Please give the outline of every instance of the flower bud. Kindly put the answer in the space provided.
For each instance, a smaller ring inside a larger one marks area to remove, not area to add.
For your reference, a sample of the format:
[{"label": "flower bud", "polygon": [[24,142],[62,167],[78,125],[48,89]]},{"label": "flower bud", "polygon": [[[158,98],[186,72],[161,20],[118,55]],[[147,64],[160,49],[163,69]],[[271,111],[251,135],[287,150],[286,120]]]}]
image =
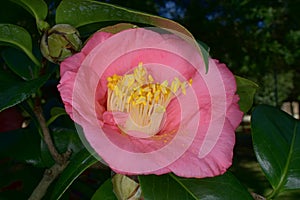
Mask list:
[{"label": "flower bud", "polygon": [[140,185],[132,179],[124,175],[118,174],[116,174],[112,179],[113,186],[113,190],[118,200],[124,200],[122,199],[130,200],[134,200],[141,199],[142,197]]},{"label": "flower bud", "polygon": [[80,40],[80,36],[78,31],[73,27],[71,25],[65,24],[59,24],[54,26],[45,32],[42,38],[40,47],[43,55],[46,58],[50,61],[54,63],[58,63],[62,61],[66,58],[81,50],[82,45],[82,41]]}]

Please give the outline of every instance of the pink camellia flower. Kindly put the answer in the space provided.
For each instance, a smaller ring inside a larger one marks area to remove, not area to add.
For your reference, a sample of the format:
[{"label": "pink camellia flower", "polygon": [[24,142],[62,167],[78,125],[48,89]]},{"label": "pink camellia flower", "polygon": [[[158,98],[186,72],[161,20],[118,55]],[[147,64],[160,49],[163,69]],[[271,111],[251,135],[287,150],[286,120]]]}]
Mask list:
[{"label": "pink camellia flower", "polygon": [[96,154],[117,173],[132,175],[141,174],[162,174],[172,172],[179,176],[200,178],[216,176],[224,173],[232,163],[233,149],[235,141],[235,130],[241,121],[242,114],[237,103],[239,99],[236,93],[236,85],[234,77],[224,64],[212,59],[209,60],[209,69],[207,73],[203,59],[193,44],[174,34],[142,28],[136,28],[121,31],[115,34],[104,32],[97,32],[88,41],[81,52],[69,57],[61,63],[61,79],[58,87],[67,112],[75,122],[82,127],[82,134],[88,148]]}]

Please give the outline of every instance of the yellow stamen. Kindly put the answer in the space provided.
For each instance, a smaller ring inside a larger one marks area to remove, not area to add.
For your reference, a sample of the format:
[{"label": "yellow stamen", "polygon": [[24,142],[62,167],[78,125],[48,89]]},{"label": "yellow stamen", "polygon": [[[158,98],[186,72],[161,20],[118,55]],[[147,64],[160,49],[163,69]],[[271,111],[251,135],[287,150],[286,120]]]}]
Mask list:
[{"label": "yellow stamen", "polygon": [[174,93],[176,93],[179,87],[180,87],[180,83],[181,83],[179,79],[176,77],[175,76],[174,81],[172,81],[171,87],[171,91]]},{"label": "yellow stamen", "polygon": [[185,95],[186,93],[186,82],[182,82],[184,83],[181,83],[181,89],[183,94]]},{"label": "yellow stamen", "polygon": [[115,74],[107,78],[108,96],[107,104],[108,111],[116,111],[128,113],[129,116],[125,124],[121,128],[126,134],[126,131],[137,131],[145,133],[146,136],[152,136],[159,132],[166,108],[171,100],[176,94],[181,87],[181,93],[186,94],[186,87],[192,83],[192,78],[187,82],[181,82],[176,76],[171,83],[170,88],[167,79],[161,83],[155,83],[154,78],[145,70],[141,61],[133,71],[133,73],[120,76]]}]

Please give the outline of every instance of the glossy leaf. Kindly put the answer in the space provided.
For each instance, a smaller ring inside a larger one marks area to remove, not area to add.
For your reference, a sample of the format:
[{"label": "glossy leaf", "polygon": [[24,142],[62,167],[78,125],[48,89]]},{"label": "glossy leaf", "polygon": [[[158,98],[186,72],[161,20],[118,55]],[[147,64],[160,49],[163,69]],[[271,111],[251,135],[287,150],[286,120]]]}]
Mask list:
[{"label": "glossy leaf", "polygon": [[254,96],[258,88],[258,85],[255,83],[247,79],[237,76],[235,76],[236,81],[237,85],[237,94],[239,95],[240,99],[238,103],[240,107],[241,111],[242,111],[245,113],[249,111],[253,104],[253,102]]},{"label": "glossy leaf", "polygon": [[36,92],[49,78],[51,74],[52,73],[49,73],[39,78],[28,81],[23,81],[18,79],[7,72],[3,70],[1,70],[0,75],[0,94],[1,92],[0,99],[0,112],[5,109],[13,106],[25,100],[32,94]]},{"label": "glossy leaf", "polygon": [[40,20],[45,20],[47,16],[48,10],[47,4],[42,0],[9,0],[21,6],[25,9],[35,17],[37,21]]},{"label": "glossy leaf", "polygon": [[7,48],[2,50],[2,57],[9,68],[15,73],[23,79],[26,80],[30,80],[36,77],[37,69],[36,65],[22,52],[18,49],[14,48]]},{"label": "glossy leaf", "polygon": [[270,197],[274,197],[281,191],[291,189],[299,189],[300,187],[300,122],[292,117],[288,114],[274,107],[263,105],[259,105],[254,110],[252,116],[252,121],[251,125],[252,131],[254,149],[257,159],[261,166],[267,178],[273,187],[273,191],[270,195]]},{"label": "glossy leaf", "polygon": [[60,198],[78,176],[85,170],[89,167],[94,164],[98,161],[94,156],[90,154],[90,152],[85,149],[83,149],[78,153],[71,159],[69,164],[67,167],[60,176],[54,187],[53,192],[50,199],[52,199],[56,200]]},{"label": "glossy leaf", "polygon": [[39,62],[32,53],[32,40],[30,34],[23,28],[19,26],[11,24],[0,24],[0,44],[8,45],[16,47],[20,49],[33,61],[35,65],[40,66]]},{"label": "glossy leaf", "polygon": [[105,181],[97,190],[94,194],[91,200],[117,200],[117,199],[113,191],[113,186],[112,181],[113,180],[109,179]]},{"label": "glossy leaf", "polygon": [[85,25],[98,22],[111,21],[125,21],[139,23],[147,24],[169,29],[175,30],[179,32],[188,36],[192,37],[191,33],[181,25],[171,20],[156,16],[128,9],[118,6],[101,2],[94,1],[90,0],[64,0],[58,7],[56,13],[56,23],[59,24],[67,23],[75,27],[79,27]]},{"label": "glossy leaf", "polygon": [[158,199],[171,200],[175,199],[186,200],[199,200],[197,199],[206,200],[212,199],[233,200],[237,200],[244,199],[242,200],[253,199],[249,193],[230,172],[226,172],[226,173],[220,176],[209,178],[197,179],[189,178],[191,179],[178,177],[172,174],[170,174],[159,176],[154,175],[144,176],[139,176],[140,183],[142,188],[142,191],[146,200]]},{"label": "glossy leaf", "polygon": [[[194,45],[198,48],[199,52],[204,58],[204,60],[208,59],[207,54],[202,54],[203,48],[199,48],[197,44],[194,39],[193,35],[184,27],[178,23],[174,21],[164,18],[158,16],[152,15],[146,13],[135,11],[111,4],[89,0],[65,0],[61,2],[56,11],[56,24],[69,24],[77,28],[86,25],[99,22],[118,21],[125,21],[133,23],[146,24],[166,29],[178,35]],[[206,65],[206,69],[208,69],[208,65]]]}]

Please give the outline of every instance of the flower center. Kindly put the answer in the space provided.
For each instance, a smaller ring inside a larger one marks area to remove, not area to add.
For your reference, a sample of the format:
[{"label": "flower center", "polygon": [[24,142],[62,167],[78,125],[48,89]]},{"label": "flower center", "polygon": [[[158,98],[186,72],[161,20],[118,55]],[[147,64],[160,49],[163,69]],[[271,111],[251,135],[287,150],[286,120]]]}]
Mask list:
[{"label": "flower center", "polygon": [[108,96],[107,107],[107,111],[127,113],[127,116],[124,123],[118,123],[119,119],[116,120],[118,125],[121,130],[130,135],[144,138],[153,136],[158,133],[161,128],[167,106],[174,96],[180,91],[184,94],[186,94],[186,87],[192,83],[192,79],[188,82],[181,82],[176,76],[170,86],[167,80],[166,80],[161,83],[155,83],[153,77],[148,73],[140,62],[138,66],[134,69],[133,73],[124,75],[125,76],[114,75],[107,78]]}]

